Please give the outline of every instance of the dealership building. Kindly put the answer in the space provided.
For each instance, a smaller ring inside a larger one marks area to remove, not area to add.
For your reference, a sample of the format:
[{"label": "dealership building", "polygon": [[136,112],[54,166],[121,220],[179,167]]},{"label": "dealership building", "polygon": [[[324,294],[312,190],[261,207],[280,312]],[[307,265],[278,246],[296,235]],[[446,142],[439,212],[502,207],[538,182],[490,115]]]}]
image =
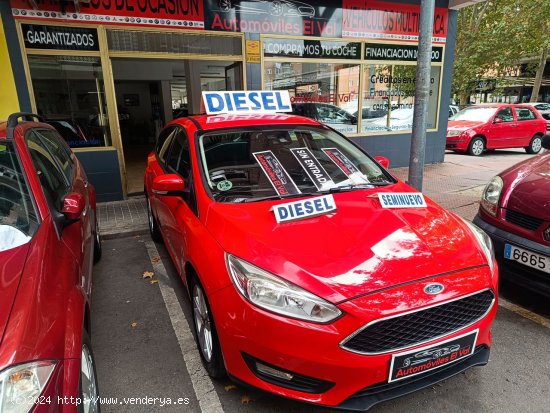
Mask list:
[{"label": "dealership building", "polygon": [[[372,154],[388,157],[392,166],[406,166],[409,160],[418,40],[420,0],[383,1],[373,0],[245,0],[12,0],[0,2],[0,71],[2,82],[0,90],[0,119],[18,110],[38,113],[58,128],[84,165],[90,181],[97,187],[99,201],[116,200],[142,191],[146,157],[163,125],[174,118],[200,112],[202,91],[259,90],[289,90],[295,113],[312,117],[340,131]],[[463,0],[436,0],[432,43],[430,93],[427,123],[426,162],[443,162],[456,32],[457,9],[476,2]]]}]

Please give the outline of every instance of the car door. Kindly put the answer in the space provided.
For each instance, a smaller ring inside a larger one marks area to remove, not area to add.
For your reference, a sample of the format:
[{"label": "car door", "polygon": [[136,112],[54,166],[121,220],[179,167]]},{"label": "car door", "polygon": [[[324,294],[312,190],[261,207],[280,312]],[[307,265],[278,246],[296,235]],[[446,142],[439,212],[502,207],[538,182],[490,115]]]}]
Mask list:
[{"label": "car door", "polygon": [[188,257],[188,253],[187,240],[189,231],[192,230],[193,226],[198,224],[198,210],[194,187],[194,181],[191,166],[191,162],[189,140],[185,131],[182,127],[178,127],[172,143],[169,154],[166,160],[165,169],[167,173],[173,173],[178,175],[185,181],[185,188],[184,193],[179,196],[164,196],[163,201],[167,206],[169,213],[165,225],[166,233],[173,252],[174,260],[179,268],[180,274],[184,274],[184,264]]},{"label": "car door", "polygon": [[71,244],[71,248],[80,249],[80,253],[74,255],[81,255],[80,265],[82,275],[85,281],[85,289],[87,294],[91,294],[91,284],[93,260],[93,245],[95,221],[95,217],[90,203],[89,184],[85,173],[75,156],[61,136],[56,130],[41,128],[35,128],[34,131],[51,154],[60,167],[69,185],[69,192],[80,194],[85,201],[85,205],[84,210],[79,221],[81,233]]},{"label": "car door", "polygon": [[[152,188],[153,181],[156,177],[166,173],[165,164],[174,136],[175,138],[176,129],[173,125],[166,128],[160,133],[156,143],[154,153],[149,157],[147,166],[145,176],[148,181],[146,184],[147,188]],[[166,236],[164,229],[164,227],[170,214],[164,201],[165,197],[154,195],[150,195],[151,207],[157,220],[159,226],[163,235]]]},{"label": "car door", "polygon": [[528,146],[532,138],[537,131],[537,127],[538,119],[536,115],[532,109],[528,107],[515,107],[514,109],[516,113],[517,123],[517,138],[516,146],[523,147]]},{"label": "car door", "polygon": [[89,275],[83,267],[85,252],[83,246],[84,229],[82,219],[62,228],[55,224],[55,219],[60,216],[64,198],[72,189],[60,163],[50,151],[48,147],[35,131],[31,129],[25,135],[25,140],[29,154],[41,185],[42,191],[48,205],[52,219],[51,223],[57,235],[50,238],[45,255],[47,262],[43,265],[54,269],[65,281],[77,283],[83,291],[88,292],[90,284]]},{"label": "car door", "polygon": [[514,146],[517,136],[516,130],[517,126],[512,109],[511,107],[505,107],[498,110],[494,117],[492,122],[489,126],[487,136],[487,148],[491,149],[496,148],[506,148]]}]

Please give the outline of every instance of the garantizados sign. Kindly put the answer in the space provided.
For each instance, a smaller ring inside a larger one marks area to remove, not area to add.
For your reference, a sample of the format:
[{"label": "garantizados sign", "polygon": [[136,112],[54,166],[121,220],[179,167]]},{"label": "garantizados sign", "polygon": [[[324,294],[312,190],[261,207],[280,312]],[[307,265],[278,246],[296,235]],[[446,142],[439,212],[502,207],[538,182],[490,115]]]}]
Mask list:
[{"label": "garantizados sign", "polygon": [[22,29],[25,46],[26,48],[39,49],[77,50],[92,51],[98,51],[99,49],[97,30],[92,28],[70,27],[63,27],[39,25],[22,24]]}]

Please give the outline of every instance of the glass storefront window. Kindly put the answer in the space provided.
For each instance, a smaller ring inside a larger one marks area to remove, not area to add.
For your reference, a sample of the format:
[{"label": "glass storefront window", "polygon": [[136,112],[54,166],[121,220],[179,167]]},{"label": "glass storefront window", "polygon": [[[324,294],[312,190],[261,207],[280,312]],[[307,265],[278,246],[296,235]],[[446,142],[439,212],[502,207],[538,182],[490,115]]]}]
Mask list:
[{"label": "glass storefront window", "polygon": [[264,80],[265,88],[269,90],[288,90],[291,97],[293,113],[303,116],[310,117],[328,125],[341,132],[347,134],[357,133],[357,121],[360,65],[356,64],[346,64],[303,62],[283,62],[265,61],[264,66]]},{"label": "glass storefront window", "polygon": [[[413,121],[416,69],[416,65],[364,65],[364,83],[362,105],[362,132],[369,133],[379,133],[385,131],[402,131],[411,130]],[[436,128],[441,67],[433,65],[431,75],[428,114],[426,125],[427,130]]]},{"label": "glass storefront window", "polygon": [[111,139],[108,124],[109,119],[107,111],[102,70],[99,57],[69,56],[47,56],[29,55],[28,60],[37,111],[41,115],[58,130],[71,147],[94,147],[111,146]]}]

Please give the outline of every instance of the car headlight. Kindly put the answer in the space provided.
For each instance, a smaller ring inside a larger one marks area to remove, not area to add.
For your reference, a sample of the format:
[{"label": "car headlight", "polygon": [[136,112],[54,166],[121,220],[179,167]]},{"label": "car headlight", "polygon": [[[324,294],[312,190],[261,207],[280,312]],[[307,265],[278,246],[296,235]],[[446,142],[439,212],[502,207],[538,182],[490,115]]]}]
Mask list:
[{"label": "car headlight", "polygon": [[32,410],[36,401],[44,389],[55,367],[55,361],[38,361],[12,367],[5,370],[0,374],[0,412],[7,413],[26,413]]},{"label": "car headlight", "polygon": [[497,213],[498,204],[503,187],[503,179],[499,176],[494,176],[491,180],[486,186],[483,192],[480,204],[485,211],[495,217]]},{"label": "car headlight", "polygon": [[325,300],[310,293],[297,286],[271,274],[247,262],[227,253],[226,259],[229,271],[232,279],[237,289],[248,301],[257,306],[275,313],[312,322],[327,323],[339,317],[342,313],[338,308]]},{"label": "car headlight", "polygon": [[461,135],[464,131],[462,130],[448,130],[447,132],[447,136],[457,136]]},{"label": "car headlight", "polygon": [[491,239],[483,230],[473,223],[465,219],[462,219],[467,225],[476,238],[487,259],[487,260],[492,273],[494,269],[495,254],[494,254],[493,245]]}]

